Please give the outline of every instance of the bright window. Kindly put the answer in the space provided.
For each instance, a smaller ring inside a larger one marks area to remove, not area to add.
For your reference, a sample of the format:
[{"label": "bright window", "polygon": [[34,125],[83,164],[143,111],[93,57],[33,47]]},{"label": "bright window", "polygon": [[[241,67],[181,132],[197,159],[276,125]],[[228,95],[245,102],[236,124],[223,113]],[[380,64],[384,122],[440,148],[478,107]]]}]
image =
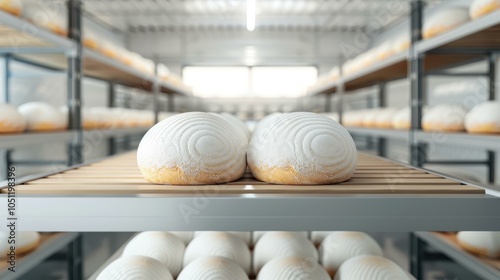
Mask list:
[{"label": "bright window", "polygon": [[298,97],[306,94],[307,88],[315,84],[317,79],[317,69],[314,67],[185,67],[183,70],[183,80],[185,84],[193,88],[194,94],[200,97],[214,98],[221,97],[231,98],[240,97],[259,97],[263,98],[290,97]]}]

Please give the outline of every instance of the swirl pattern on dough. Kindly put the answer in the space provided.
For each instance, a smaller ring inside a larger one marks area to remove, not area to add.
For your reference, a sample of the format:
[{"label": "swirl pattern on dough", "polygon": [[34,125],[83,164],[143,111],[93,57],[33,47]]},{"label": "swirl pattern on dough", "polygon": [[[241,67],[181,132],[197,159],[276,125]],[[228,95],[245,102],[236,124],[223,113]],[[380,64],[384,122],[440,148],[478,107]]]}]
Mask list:
[{"label": "swirl pattern on dough", "polygon": [[173,280],[172,276],[165,265],[154,259],[143,256],[125,256],[127,257],[122,257],[114,261],[110,264],[97,276],[96,280],[135,280],[139,279],[150,280]]},{"label": "swirl pattern on dough", "polygon": [[320,257],[320,262],[331,275],[334,275],[339,268],[344,262],[353,257],[363,255],[369,255],[382,256],[382,250],[378,244],[378,243],[365,233],[361,232],[342,232],[333,232],[326,237],[321,244],[319,251]]},{"label": "swirl pattern on dough", "polygon": [[357,162],[356,148],[352,138],[346,129],[336,122],[325,116],[319,114],[299,112],[283,114],[275,116],[257,129],[251,139],[247,155],[249,167],[254,176],[261,181],[283,184],[325,184],[341,182],[350,179],[355,170]]},{"label": "swirl pattern on dough", "polygon": [[178,275],[182,268],[182,262],[185,249],[184,243],[176,236],[167,232],[149,231],[151,232],[144,232],[137,234],[125,247],[122,256],[126,256],[137,255],[149,257],[159,261],[167,267],[174,277]]},{"label": "swirl pattern on dough", "polygon": [[310,241],[299,232],[268,232],[263,235],[256,244],[254,248],[254,259],[253,263],[254,267],[254,272],[258,273],[263,266],[272,259],[279,257],[290,257],[295,256],[309,259],[318,260],[318,254],[316,249]]},{"label": "swirl pattern on dough", "polygon": [[243,269],[231,260],[223,257],[215,257],[202,257],[197,259],[192,262],[181,271],[177,280],[247,280],[249,279],[247,275]]},{"label": "swirl pattern on dough", "polygon": [[206,232],[194,238],[188,246],[187,246],[184,257],[184,266],[186,266],[197,258],[209,256],[216,256],[228,258],[236,263],[245,270],[248,275],[251,269],[251,253],[246,243],[239,237],[233,234],[224,232]]},{"label": "swirl pattern on dough", "polygon": [[334,280],[361,280],[359,279],[368,280],[415,280],[412,276],[390,260],[384,258],[379,256],[357,256],[346,261],[342,265],[335,276]]},{"label": "swirl pattern on dough", "polygon": [[192,112],[173,116],[158,123],[149,130],[139,144],[137,158],[138,165],[145,179],[153,183],[166,184],[213,184],[233,181],[240,178],[246,169],[245,154],[246,147],[242,147],[241,137],[235,132],[233,126],[222,118],[208,113]]},{"label": "swirl pattern on dough", "polygon": [[325,280],[329,280],[331,279],[325,269],[318,264],[316,260],[297,257],[284,257],[282,258],[276,258],[266,263],[260,271],[257,277],[257,280],[297,280],[304,279]]}]

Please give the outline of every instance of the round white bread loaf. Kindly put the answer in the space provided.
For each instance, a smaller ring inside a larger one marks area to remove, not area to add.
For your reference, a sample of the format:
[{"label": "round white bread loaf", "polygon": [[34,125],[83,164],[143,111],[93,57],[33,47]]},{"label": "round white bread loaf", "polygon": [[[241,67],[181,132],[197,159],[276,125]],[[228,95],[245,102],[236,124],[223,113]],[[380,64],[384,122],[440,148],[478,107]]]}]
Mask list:
[{"label": "round white bread loaf", "polygon": [[469,13],[468,9],[460,7],[451,7],[453,8],[444,9],[437,12],[424,21],[423,32],[423,38],[428,39],[455,28],[469,21]]},{"label": "round white bread loaf", "polygon": [[[248,245],[250,245],[252,240],[252,232],[248,231],[226,231],[226,233],[229,233],[234,235],[238,237]],[[216,231],[198,231],[194,233],[194,237],[197,237],[201,235],[201,234],[214,232]]]},{"label": "round white bread loaf", "polygon": [[224,257],[233,261],[241,267],[249,275],[251,268],[251,254],[249,248],[241,238],[233,234],[224,232],[206,232],[194,238],[188,245],[185,251],[183,265],[185,267],[195,260],[201,257],[213,256]]},{"label": "round white bread loaf", "polygon": [[125,256],[137,255],[149,257],[163,263],[174,277],[178,275],[182,268],[183,257],[185,249],[184,243],[176,236],[168,232],[152,231],[144,232],[138,234],[128,242],[123,251],[122,256],[127,257]]},{"label": "round white bread loaf", "polygon": [[185,245],[189,244],[194,237],[194,232],[190,231],[170,231],[170,233],[175,235],[184,242]]},{"label": "round white bread loaf", "polygon": [[334,280],[386,280],[390,279],[399,280],[416,280],[412,276],[393,262],[380,256],[370,256],[367,255],[363,256],[358,256],[350,259],[343,263],[335,276]]},{"label": "round white bread loaf", "polygon": [[375,117],[374,124],[375,122],[375,127],[380,128],[387,129],[392,128],[392,125],[393,119],[395,115],[399,110],[400,109],[392,108],[384,108],[380,110],[380,111]]},{"label": "round white bread loaf", "polygon": [[282,258],[275,258],[264,265],[257,276],[257,280],[302,280],[306,279],[317,280],[332,280],[323,267],[318,264],[316,260],[297,257],[284,257]]},{"label": "round white bread loaf", "polygon": [[246,273],[241,267],[231,260],[223,257],[213,257],[202,257],[197,259],[192,262],[181,271],[177,280],[247,280],[249,279]]},{"label": "round white bread loaf", "polygon": [[422,122],[422,126],[423,130],[428,131],[462,131],[466,128],[464,124],[467,111],[461,105],[448,104],[436,105],[438,106],[433,107],[423,114]]},{"label": "round white bread loaf", "polygon": [[23,132],[26,128],[26,120],[24,116],[20,113],[17,110],[14,106],[7,104],[0,104],[0,133],[16,133]]},{"label": "round white bread loaf", "polygon": [[480,17],[490,13],[498,9],[500,9],[500,0],[476,0],[470,4],[469,14],[472,19],[476,19]]},{"label": "round white bread loaf", "polygon": [[347,130],[338,123],[327,117],[319,114],[299,112],[282,114],[274,117],[256,131],[252,136],[247,154],[248,166],[255,178],[262,181],[281,184],[328,184],[342,182],[350,179],[354,172],[357,164],[357,157],[355,144]]},{"label": "round white bread loaf", "polygon": [[[15,236],[15,240],[16,254],[21,255],[26,254],[34,250],[39,246],[40,240],[40,235],[38,232],[28,231],[24,231],[22,232],[16,232]],[[6,258],[10,251],[10,247],[14,244],[8,242],[11,238],[12,234],[11,236],[9,232],[0,231],[0,259]]]},{"label": "round white bread loaf", "polygon": [[125,256],[127,257],[122,257],[114,261],[110,264],[97,276],[96,280],[135,280],[139,279],[144,280],[172,280],[174,279],[165,265],[154,259],[143,256]]},{"label": "round white bread loaf", "polygon": [[457,239],[460,246],[466,250],[471,252],[475,254],[491,258],[500,258],[500,232],[476,231],[462,231],[457,234]]},{"label": "round white bread loaf", "polygon": [[305,237],[301,234],[296,232],[286,232],[272,231],[266,233],[259,239],[254,248],[254,258],[253,260],[254,272],[258,273],[263,266],[272,259],[280,257],[293,257],[291,256],[302,257],[308,259],[318,260],[318,254],[313,244]]},{"label": "round white bread loaf", "polygon": [[17,16],[21,16],[22,14],[23,8],[22,1],[20,0],[1,0],[0,3],[0,9],[5,11],[9,13]]},{"label": "round white bread loaf", "polygon": [[19,113],[23,115],[27,121],[27,130],[32,131],[46,131],[61,130],[66,129],[67,125],[67,120],[64,116],[59,110],[52,106],[46,103],[42,102],[30,102],[22,105],[18,108]]},{"label": "round white bread loaf", "polygon": [[343,232],[339,231],[337,232],[333,232],[326,237],[321,244],[319,251],[320,258],[320,262],[330,275],[335,275],[340,266],[349,259],[356,256],[365,255],[369,255],[382,256],[382,250],[376,241],[366,234],[361,232]]},{"label": "round white bread loaf", "polygon": [[465,120],[465,127],[468,132],[473,133],[500,133],[500,102],[496,101],[487,101],[476,106],[466,115]]},{"label": "round white bread loaf", "polygon": [[234,126],[234,128],[242,132],[246,137],[247,141],[250,139],[250,132],[248,128],[244,122],[239,119],[235,116],[231,114],[227,113],[221,113],[220,115],[227,121],[232,125]]},{"label": "round white bread loaf", "polygon": [[215,184],[228,182],[240,179],[246,170],[245,149],[240,148],[241,141],[231,125],[222,118],[208,113],[191,112],[176,115],[162,121],[151,128],[142,139],[139,145],[137,155],[138,166],[145,179],[151,183],[188,185],[195,184]]},{"label": "round white bread loaf", "polygon": [[329,234],[333,233],[333,231],[312,231],[310,237],[311,241],[316,245],[320,245],[322,242]]},{"label": "round white bread loaf", "polygon": [[376,127],[376,121],[378,116],[382,113],[382,109],[377,108],[375,109],[370,109],[365,112],[363,116],[362,122],[362,126],[365,127]]}]

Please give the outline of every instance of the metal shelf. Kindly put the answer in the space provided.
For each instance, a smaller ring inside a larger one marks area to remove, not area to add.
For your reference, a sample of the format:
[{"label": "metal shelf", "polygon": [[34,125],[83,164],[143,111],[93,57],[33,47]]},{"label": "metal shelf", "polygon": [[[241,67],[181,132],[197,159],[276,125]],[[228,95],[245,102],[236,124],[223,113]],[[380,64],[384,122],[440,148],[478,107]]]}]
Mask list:
[{"label": "metal shelf", "polygon": [[[43,132],[38,133],[34,132],[22,133],[23,134],[0,135],[0,149],[11,149],[26,146],[46,143],[63,142],[68,142],[74,139],[77,133],[76,130],[71,130],[67,131]],[[83,130],[84,136],[94,134],[98,134],[108,138],[113,137],[119,137],[127,135],[143,134],[146,133],[149,128],[145,127],[141,127],[137,128],[125,128],[107,129]]]},{"label": "metal shelf", "polygon": [[409,137],[409,131],[402,130],[386,129],[369,128],[355,127],[346,127],[347,130],[352,134],[358,134],[362,135],[378,137],[383,138],[387,138],[401,140],[408,141]]},{"label": "metal shelf", "polygon": [[421,41],[416,44],[416,50],[420,53],[424,53],[435,50],[445,50],[449,52],[457,48],[460,52],[467,51],[490,50],[494,49],[499,50],[500,42],[498,35],[500,31],[500,11],[495,11],[495,12],[464,24],[452,30],[430,39]]},{"label": "metal shelf", "polygon": [[431,132],[417,131],[416,134],[417,139],[422,142],[429,143],[444,145],[462,146],[477,147],[490,150],[500,151],[500,135],[469,134],[464,132],[453,133],[439,132]]},{"label": "metal shelf", "polygon": [[450,258],[459,264],[473,272],[479,276],[483,279],[491,280],[495,280],[500,279],[500,270],[494,267],[487,263],[483,260],[463,250],[455,244],[436,233],[426,232],[415,232],[416,237],[417,237],[425,242],[433,248],[443,253]]},{"label": "metal shelf", "polygon": [[163,81],[160,81],[160,88],[162,92],[169,93],[175,93],[187,96],[191,96],[192,94],[191,89],[183,85],[175,85],[171,83]]},{"label": "metal shelf", "polygon": [[308,91],[308,95],[310,96],[325,93],[335,93],[337,89],[338,83],[338,81],[327,82],[326,84],[316,88],[316,87]]},{"label": "metal shelf", "polygon": [[6,280],[10,280],[19,279],[23,275],[31,270],[48,258],[59,251],[66,247],[74,240],[79,236],[79,233],[73,232],[66,233],[61,233],[51,234],[46,237],[42,237],[42,242],[40,246],[34,251],[24,256],[19,257],[16,266],[16,272],[14,273],[6,269],[0,270],[0,279]]}]

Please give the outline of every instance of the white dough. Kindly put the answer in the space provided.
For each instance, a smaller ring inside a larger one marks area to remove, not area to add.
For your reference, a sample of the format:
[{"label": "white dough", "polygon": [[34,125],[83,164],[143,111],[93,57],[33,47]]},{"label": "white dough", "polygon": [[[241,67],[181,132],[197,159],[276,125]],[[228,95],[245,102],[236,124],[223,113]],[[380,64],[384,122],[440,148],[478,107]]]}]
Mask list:
[{"label": "white dough", "polygon": [[127,257],[122,257],[114,261],[110,264],[97,276],[96,280],[139,280],[137,279],[146,280],[172,280],[174,279],[165,265],[154,259],[143,256],[125,256]]},{"label": "white dough", "polygon": [[[234,235],[238,237],[248,245],[250,245],[252,240],[252,232],[248,231],[226,231],[226,233],[229,233]],[[198,231],[194,233],[194,237],[197,237],[205,233],[211,233],[216,231]]]},{"label": "white dough", "polygon": [[439,34],[455,28],[469,21],[469,13],[468,9],[460,7],[451,7],[453,8],[444,9],[435,13],[427,19],[424,20],[423,33],[423,37],[427,39],[435,36]]},{"label": "white dough", "polygon": [[475,19],[492,12],[500,8],[500,0],[476,0],[471,3],[469,11],[469,14],[472,19]]},{"label": "white dough", "polygon": [[254,250],[254,257],[253,264],[255,273],[258,273],[263,266],[272,259],[280,257],[290,257],[295,256],[309,259],[318,260],[318,253],[311,241],[310,241],[300,233],[294,232],[287,232],[271,231],[263,235],[256,244]]},{"label": "white dough", "polygon": [[266,263],[260,271],[257,277],[257,280],[330,280],[330,277],[324,268],[319,265],[315,259],[309,259],[298,257],[284,257],[282,258],[276,258]]},{"label": "white dough", "polygon": [[27,122],[27,130],[33,131],[46,130],[59,130],[67,128],[67,120],[64,116],[59,110],[52,106],[46,103],[42,102],[31,102],[21,105],[17,110],[26,118]]},{"label": "white dough", "polygon": [[20,113],[18,111],[14,106],[7,104],[0,104],[0,133],[5,132],[21,132],[25,130],[26,126],[26,120],[24,116]]},{"label": "white dough", "polygon": [[465,128],[468,130],[466,131],[479,132],[500,133],[500,101],[487,101],[476,106],[466,115],[465,120]]},{"label": "white dough", "polygon": [[174,277],[178,275],[182,268],[182,264],[185,247],[184,243],[176,236],[168,232],[152,231],[144,232],[138,234],[128,242],[123,251],[122,256],[140,255],[152,258],[160,262],[165,265]]},{"label": "white dough", "polygon": [[187,247],[185,253],[183,263],[184,267],[200,257],[215,256],[228,258],[236,263],[249,275],[251,268],[251,253],[246,243],[239,237],[233,234],[224,232],[206,232],[194,238]]},{"label": "white dough", "polygon": [[[40,241],[40,235],[38,232],[30,231],[16,232],[15,235],[11,235],[10,232],[0,231],[0,259],[5,258],[10,251],[10,246],[15,246],[17,254],[23,254],[35,249]],[[15,237],[15,243],[12,243],[14,239],[10,237]]]},{"label": "white dough", "polygon": [[412,276],[393,262],[380,256],[368,256],[360,256],[354,257],[344,262],[335,276],[334,280],[386,280],[390,279],[399,280],[415,280]]},{"label": "white dough", "polygon": [[466,249],[478,254],[492,258],[500,258],[500,232],[482,231],[462,231],[457,234],[457,238],[460,245],[464,246]]},{"label": "white dough", "polygon": [[467,111],[462,106],[454,104],[442,104],[433,107],[423,114],[422,125],[424,130],[437,131],[462,131],[465,129],[464,122]]},{"label": "white dough", "polygon": [[194,237],[194,232],[190,231],[170,231],[170,233],[175,235],[183,241],[185,245],[189,244]]},{"label": "white dough", "polygon": [[339,231],[330,233],[322,242],[319,250],[320,258],[320,262],[331,275],[334,275],[335,273],[344,262],[353,257],[363,255],[369,255],[382,256],[382,250],[376,241],[366,234],[361,232],[346,232]]},{"label": "white dough", "polygon": [[213,257],[202,257],[197,259],[192,262],[182,270],[177,280],[247,280],[249,279],[247,275],[243,269],[231,260],[223,257]]},{"label": "white dough", "polygon": [[[254,246],[262,236],[268,232],[271,232],[269,231],[254,231],[252,235],[252,240]],[[306,231],[289,231],[292,233],[296,233],[302,235],[307,238],[308,236],[308,232]]]}]

